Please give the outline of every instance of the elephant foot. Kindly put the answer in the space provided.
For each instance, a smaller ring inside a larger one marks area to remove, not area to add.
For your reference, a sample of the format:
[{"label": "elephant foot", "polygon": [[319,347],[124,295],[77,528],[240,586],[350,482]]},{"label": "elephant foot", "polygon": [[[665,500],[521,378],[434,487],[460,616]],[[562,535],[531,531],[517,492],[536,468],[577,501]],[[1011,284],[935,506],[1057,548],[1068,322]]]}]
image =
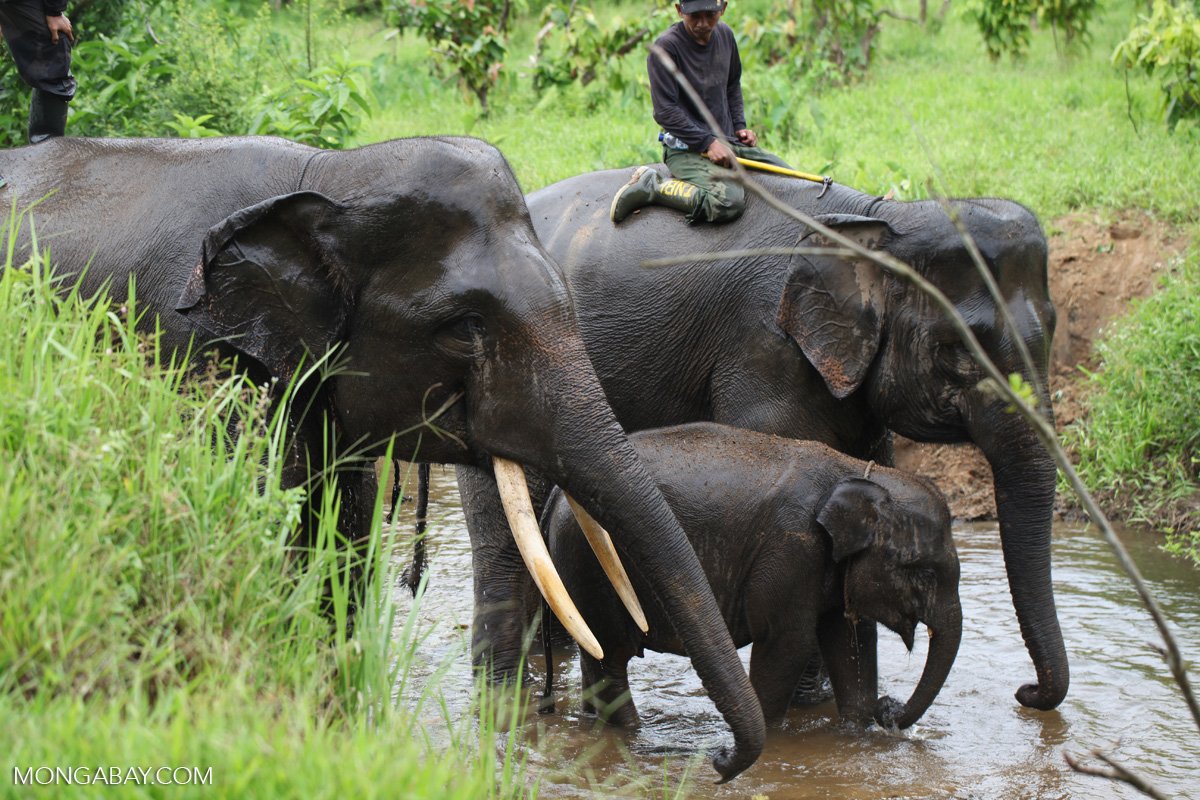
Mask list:
[{"label": "elephant foot", "polygon": [[811,661],[800,678],[792,695],[791,704],[796,707],[813,706],[820,705],[834,698],[834,692],[830,678],[822,660],[818,657]]},{"label": "elephant foot", "polygon": [[1067,686],[1058,687],[1046,686],[1039,684],[1027,684],[1020,687],[1014,696],[1022,706],[1038,710],[1047,711],[1055,709],[1065,698],[1067,691]]}]

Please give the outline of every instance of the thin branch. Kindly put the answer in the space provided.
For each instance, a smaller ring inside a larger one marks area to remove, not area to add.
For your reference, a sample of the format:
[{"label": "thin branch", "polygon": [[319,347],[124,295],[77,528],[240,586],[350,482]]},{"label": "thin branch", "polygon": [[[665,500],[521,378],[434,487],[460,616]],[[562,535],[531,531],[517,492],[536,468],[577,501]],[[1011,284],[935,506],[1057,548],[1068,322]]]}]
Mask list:
[{"label": "thin branch", "polygon": [[1063,753],[1064,759],[1073,770],[1082,774],[1095,776],[1123,782],[1128,784],[1144,794],[1157,800],[1167,800],[1167,796],[1160,792],[1142,778],[1116,762],[1112,758],[1098,750],[1092,750],[1091,755],[1109,765],[1112,769],[1105,769],[1082,764],[1068,752]]},{"label": "thin branch", "polygon": [[1135,135],[1140,138],[1140,131],[1132,110],[1132,98],[1129,83],[1129,68],[1123,69],[1124,77],[1124,84],[1126,100],[1127,102],[1126,107],[1127,115],[1135,131]]},{"label": "thin branch", "polygon": [[881,9],[876,13],[877,18],[883,16],[887,16],[898,20],[915,24],[921,24],[921,20],[907,15],[905,15],[893,10],[884,8],[886,9]]},{"label": "thin branch", "polygon": [[[909,266],[887,253],[870,250],[775,197],[750,176],[740,163],[735,161],[733,175],[747,188],[778,210],[817,231],[832,241],[910,282],[927,295],[940,307],[977,363],[990,379],[989,386],[1024,417],[1068,480],[1090,518],[1100,529],[1153,619],[1166,645],[1165,660],[1183,695],[1196,725],[1200,731],[1200,707],[1192,690],[1179,648],[1160,607],[1107,518],[1083,483],[1062,446],[1051,423],[1027,403],[1009,384],[1006,376],[1000,373],[952,302],[935,286]],[[675,78],[700,112],[714,135],[728,145],[727,139],[705,104],[662,48],[652,44],[651,51]],[[1019,332],[1013,330],[1014,338],[1020,339]]]}]

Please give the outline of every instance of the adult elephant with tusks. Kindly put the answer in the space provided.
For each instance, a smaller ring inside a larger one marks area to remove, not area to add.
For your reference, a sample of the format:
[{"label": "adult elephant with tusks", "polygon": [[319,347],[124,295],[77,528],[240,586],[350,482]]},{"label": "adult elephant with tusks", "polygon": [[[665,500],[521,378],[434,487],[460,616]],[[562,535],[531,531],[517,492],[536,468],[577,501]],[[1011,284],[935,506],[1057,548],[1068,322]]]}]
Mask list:
[{"label": "adult elephant with tusks", "polygon": [[[1068,664],[1051,584],[1050,537],[1056,466],[1030,426],[981,384],[984,375],[950,322],[927,294],[868,259],[837,253],[825,237],[754,196],[742,221],[725,225],[689,226],[672,210],[650,207],[613,226],[608,215],[611,198],[629,177],[628,169],[573,176],[527,197],[537,236],[563,267],[589,354],[618,419],[630,432],[703,419],[795,438],[818,440],[853,456],[890,462],[890,430],[922,442],[974,442],[992,467],[1002,545],[1012,598],[1037,679],[1016,691],[1020,704],[1043,710],[1056,708],[1068,690]],[[1053,417],[1045,380],[1056,315],[1047,290],[1047,241],[1034,215],[1020,204],[1000,199],[965,199],[950,202],[961,223],[972,236],[1000,293],[995,301],[953,222],[939,201],[896,202],[834,184],[827,188],[807,181],[755,176],[773,196],[865,246],[887,252],[925,276],[952,301],[1002,374],[1019,374],[1035,386],[1039,409]],[[716,262],[697,259],[673,266],[645,267],[647,259],[750,250]],[[865,657],[873,657],[873,626],[860,635]],[[1032,357],[1032,370],[1023,363],[1021,343]],[[1015,321],[1015,333],[1005,326],[1003,310]]]},{"label": "adult elephant with tusks", "polygon": [[[499,151],[477,139],[451,138],[394,140],[343,152],[323,151],[268,137],[200,140],[61,140],[0,152],[0,174],[8,180],[1,196],[22,211],[33,204],[37,236],[61,275],[83,273],[82,288],[124,299],[129,277],[136,278],[137,306],[158,318],[166,350],[215,348],[259,380],[285,384],[313,360],[331,353],[339,368],[302,389],[310,412],[292,419],[292,466],[286,480],[297,486],[313,477],[304,465],[351,455],[377,457],[396,436],[396,451],[425,461],[474,465],[500,475],[512,519],[523,524],[534,573],[562,617],[572,614],[551,570],[532,512],[520,506],[522,464],[560,484],[612,533],[623,554],[655,571],[654,592],[666,605],[708,692],[733,729],[734,743],[714,763],[726,780],[750,766],[761,751],[765,728],[760,709],[689,542],[613,416],[585,350],[562,275],[535,237],[521,192]],[[375,474],[360,464],[340,468],[344,532],[357,538],[368,532]],[[24,224],[17,249],[26,253],[31,225]],[[439,437],[423,423],[437,410]],[[572,630],[586,641],[586,627]]]}]

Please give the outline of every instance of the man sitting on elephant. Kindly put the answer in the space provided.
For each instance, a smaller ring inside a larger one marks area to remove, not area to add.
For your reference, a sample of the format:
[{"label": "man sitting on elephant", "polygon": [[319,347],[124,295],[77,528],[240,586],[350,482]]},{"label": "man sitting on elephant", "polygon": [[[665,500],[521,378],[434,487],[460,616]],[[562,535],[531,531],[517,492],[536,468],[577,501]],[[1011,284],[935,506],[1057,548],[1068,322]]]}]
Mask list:
[{"label": "man sitting on elephant", "polygon": [[655,170],[645,165],[636,169],[629,182],[616,193],[609,212],[613,222],[619,222],[645,205],[656,204],[687,212],[688,223],[729,221],[740,217],[745,208],[745,191],[739,184],[719,176],[718,168],[731,168],[737,156],[785,167],[789,165],[774,155],[757,147],[757,134],[746,125],[740,84],[741,62],[732,29],[719,21],[728,5],[724,0],[685,0],[675,6],[681,19],[655,41],[669,55],[681,74],[699,94],[730,145],[714,134],[709,124],[664,63],[653,52],[647,60],[655,121],[663,127],[664,161],[674,179],[664,182]]}]

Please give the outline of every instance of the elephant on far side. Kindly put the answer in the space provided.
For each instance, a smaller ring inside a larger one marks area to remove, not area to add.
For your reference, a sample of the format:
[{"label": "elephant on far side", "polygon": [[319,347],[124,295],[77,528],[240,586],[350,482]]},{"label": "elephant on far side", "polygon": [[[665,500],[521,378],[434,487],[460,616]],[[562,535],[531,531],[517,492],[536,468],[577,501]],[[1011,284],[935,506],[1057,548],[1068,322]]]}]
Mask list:
[{"label": "elephant on far side", "polygon": [[[928,480],[845,456],[820,443],[782,438],[706,422],[635,433],[630,438],[686,532],[711,584],[736,647],[752,643],[750,678],[768,724],[782,720],[804,668],[819,649],[827,666],[841,717],[865,725],[872,715],[882,725],[908,728],[924,714],[945,682],[960,645],[962,618],[958,593],[959,563],[951,534],[949,509],[941,494]],[[542,519],[553,558],[572,596],[582,599],[581,611],[605,650],[603,661],[581,651],[585,707],[618,725],[636,724],[637,712],[628,692],[627,662],[644,649],[680,654],[684,651],[665,611],[652,601],[642,606],[650,632],[643,633],[608,583],[560,489],[553,490]],[[876,664],[859,659],[849,644],[858,617],[877,621],[899,634],[911,651],[917,621],[924,623],[932,636],[924,671],[908,702],[902,704],[888,697],[875,701]],[[648,597],[648,576],[636,562],[627,565],[638,596]]]},{"label": "elephant on far side", "polygon": [[[915,287],[866,258],[845,255],[820,233],[752,196],[742,219],[726,225],[688,226],[670,209],[649,207],[614,226],[607,215],[612,196],[630,175],[627,169],[588,173],[561,181],[528,195],[530,214],[539,239],[563,269],[587,350],[619,422],[629,432],[705,420],[828,445],[855,457],[890,463],[890,431],[920,442],[970,442],[979,447],[991,467],[1009,592],[1037,680],[1021,685],[1015,696],[1022,705],[1046,711],[1060,705],[1069,688],[1069,662],[1054,601],[1050,549],[1056,466],[1031,426],[983,383],[984,373],[938,305]],[[1002,375],[1018,374],[1034,387],[1040,413],[1053,420],[1047,374],[1056,314],[1048,289],[1046,236],[1031,210],[1001,197],[949,200],[956,222],[937,200],[895,201],[834,184],[827,187],[794,178],[755,176],[774,197],[862,244],[910,265],[951,300]],[[469,467],[458,468],[473,542],[496,540],[495,514],[486,507],[482,476]],[[482,576],[487,601],[492,609],[520,592],[511,573]],[[961,237],[960,228],[970,233],[999,295],[994,296]],[[864,625],[857,640],[865,653],[873,649],[874,632]],[[701,254],[670,266],[644,266],[648,260],[680,257]],[[702,255],[729,253],[717,262]]]}]

